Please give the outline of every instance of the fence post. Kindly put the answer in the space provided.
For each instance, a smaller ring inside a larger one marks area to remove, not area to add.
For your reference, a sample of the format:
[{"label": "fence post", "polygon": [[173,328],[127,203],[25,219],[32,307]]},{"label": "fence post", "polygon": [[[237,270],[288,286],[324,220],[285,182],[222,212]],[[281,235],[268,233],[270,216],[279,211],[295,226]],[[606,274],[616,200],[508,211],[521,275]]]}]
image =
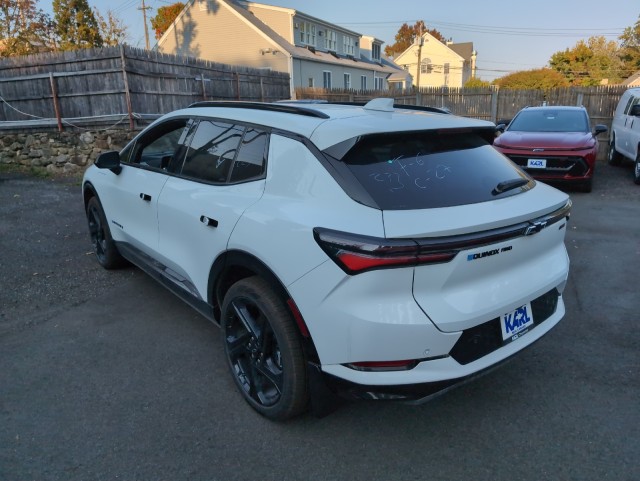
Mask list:
[{"label": "fence post", "polygon": [[497,122],[498,112],[498,99],[499,87],[494,88],[496,89],[492,89],[491,94],[491,121],[495,123]]},{"label": "fence post", "polygon": [[124,84],[125,94],[126,101],[129,119],[129,124],[130,130],[134,130],[134,122],[132,109],[132,105],[127,75],[125,61],[124,45],[120,44],[121,61],[122,71]]},{"label": "fence post", "polygon": [[241,99],[240,90],[240,81],[238,72],[234,72],[235,77],[236,81],[236,87],[237,93],[236,97],[238,101],[239,100]]},{"label": "fence post", "polygon": [[264,91],[263,80],[262,75],[259,77],[260,81],[260,90],[261,102],[264,102],[265,100],[264,95]]},{"label": "fence post", "polygon": [[577,95],[577,101],[576,105],[578,106],[582,106],[583,104],[584,97],[584,93],[583,92],[579,92]]},{"label": "fence post", "polygon": [[50,80],[50,84],[51,88],[55,114],[56,116],[59,133],[63,131],[63,127],[62,125],[60,111],[58,98],[57,89],[53,74],[51,71],[49,75]]},{"label": "fence post", "polygon": [[205,101],[207,100],[205,84],[204,72],[201,72],[200,78],[201,80],[202,91],[203,101]]}]

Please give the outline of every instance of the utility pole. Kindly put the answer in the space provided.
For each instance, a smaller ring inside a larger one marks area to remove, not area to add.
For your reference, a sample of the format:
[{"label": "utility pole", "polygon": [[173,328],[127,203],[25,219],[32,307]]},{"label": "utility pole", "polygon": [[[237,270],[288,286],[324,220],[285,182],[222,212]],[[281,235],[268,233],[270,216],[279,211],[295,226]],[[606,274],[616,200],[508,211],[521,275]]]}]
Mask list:
[{"label": "utility pole", "polygon": [[141,7],[138,7],[138,10],[142,10],[143,13],[144,25],[145,40],[146,50],[150,50],[149,39],[147,21],[146,10],[153,8],[151,7],[146,7],[145,4],[145,0],[141,0]]},{"label": "utility pole", "polygon": [[418,47],[418,63],[416,83],[417,88],[420,88],[421,61],[421,60],[423,41],[422,25],[420,25],[419,28],[419,33],[417,39],[416,39]]}]

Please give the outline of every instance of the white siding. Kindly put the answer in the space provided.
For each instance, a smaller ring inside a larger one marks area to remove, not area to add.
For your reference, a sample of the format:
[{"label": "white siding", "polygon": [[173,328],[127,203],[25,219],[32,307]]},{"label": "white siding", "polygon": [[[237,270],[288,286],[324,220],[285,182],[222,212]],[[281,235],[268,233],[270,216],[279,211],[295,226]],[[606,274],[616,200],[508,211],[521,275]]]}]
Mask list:
[{"label": "white siding", "polygon": [[[323,71],[332,71],[332,88],[344,88],[344,73],[350,74],[351,78],[351,89],[360,89],[360,79],[363,74],[367,77],[367,86],[369,90],[374,88],[374,73],[372,70],[352,67],[347,67],[317,62],[307,61],[295,59],[293,63],[294,67],[294,71],[292,76],[296,87],[305,87],[309,86],[309,78],[313,78],[315,87],[322,87],[323,83]],[[376,72],[375,76],[383,78],[383,88],[387,89],[386,75]]]},{"label": "white siding", "polygon": [[288,12],[276,10],[269,8],[265,8],[258,5],[250,5],[248,9],[260,20],[271,28],[279,35],[291,43],[293,43],[293,37],[291,16]]},{"label": "white siding", "polygon": [[261,54],[261,50],[269,48],[277,50],[276,46],[223,3],[217,3],[215,9],[211,8],[209,2],[205,3],[210,7],[203,10],[199,8],[200,2],[196,0],[177,20],[176,28],[169,31],[160,41],[157,49],[162,52],[195,57],[221,63],[258,68],[268,67],[275,71],[288,72],[288,55],[282,52],[274,54]]}]

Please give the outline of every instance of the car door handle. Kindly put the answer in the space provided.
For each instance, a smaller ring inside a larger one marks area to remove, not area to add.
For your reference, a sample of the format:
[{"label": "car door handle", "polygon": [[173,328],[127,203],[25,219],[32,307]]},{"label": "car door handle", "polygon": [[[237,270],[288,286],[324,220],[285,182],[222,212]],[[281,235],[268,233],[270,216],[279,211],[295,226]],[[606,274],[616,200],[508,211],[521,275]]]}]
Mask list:
[{"label": "car door handle", "polygon": [[151,201],[151,196],[147,194],[141,193],[140,194],[140,198],[145,201]]},{"label": "car door handle", "polygon": [[206,216],[202,215],[200,218],[200,222],[207,226],[216,227],[218,226],[218,221],[214,219],[210,218]]}]

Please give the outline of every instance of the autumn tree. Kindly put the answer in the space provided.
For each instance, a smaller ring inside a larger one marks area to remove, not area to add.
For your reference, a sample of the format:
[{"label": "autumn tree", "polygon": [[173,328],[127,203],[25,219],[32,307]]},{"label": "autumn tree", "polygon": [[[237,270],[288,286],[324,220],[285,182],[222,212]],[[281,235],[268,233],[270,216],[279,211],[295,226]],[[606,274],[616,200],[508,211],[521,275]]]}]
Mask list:
[{"label": "autumn tree", "polygon": [[87,0],[53,0],[53,8],[56,33],[58,38],[59,46],[60,50],[74,50],[83,48],[100,47],[103,45],[103,41],[97,19],[90,7]]},{"label": "autumn tree", "polygon": [[518,89],[548,89],[558,87],[568,86],[569,82],[562,74],[552,69],[546,68],[516,72],[494,80],[493,83],[501,88]]},{"label": "autumn tree", "polygon": [[0,0],[0,56],[5,57],[19,55],[25,55],[41,51],[47,51],[52,49],[53,23],[50,17],[42,10],[37,8],[37,0],[26,2],[22,0]]},{"label": "autumn tree", "polygon": [[441,42],[446,42],[444,37],[437,29],[428,29],[423,20],[419,20],[412,26],[410,26],[406,23],[403,24],[398,31],[395,37],[395,44],[385,46],[385,56],[392,57],[403,52],[413,44],[418,37],[425,33],[429,33]]},{"label": "autumn tree", "polygon": [[128,36],[127,27],[124,23],[123,20],[118,17],[110,10],[108,10],[105,17],[101,14],[97,8],[94,8],[94,15],[97,22],[100,35],[104,46],[113,46],[125,43]]},{"label": "autumn tree", "polygon": [[151,18],[151,25],[155,32],[156,39],[160,39],[179,14],[184,8],[186,4],[179,2],[170,5],[158,8],[156,16]]},{"label": "autumn tree", "polygon": [[633,74],[635,71],[640,70],[640,15],[634,26],[627,27],[619,38],[620,42],[620,57],[624,65],[623,77],[627,77]]},{"label": "autumn tree", "polygon": [[470,79],[462,86],[465,88],[486,88],[491,86],[490,82],[486,81],[484,81],[476,77],[474,77]]},{"label": "autumn tree", "polygon": [[553,54],[549,62],[550,66],[565,77],[571,85],[584,86],[599,85],[604,78],[614,83],[620,81],[623,77],[624,65],[620,57],[620,49],[616,41],[609,41],[603,36],[592,36],[586,42],[580,39],[574,47]]}]

